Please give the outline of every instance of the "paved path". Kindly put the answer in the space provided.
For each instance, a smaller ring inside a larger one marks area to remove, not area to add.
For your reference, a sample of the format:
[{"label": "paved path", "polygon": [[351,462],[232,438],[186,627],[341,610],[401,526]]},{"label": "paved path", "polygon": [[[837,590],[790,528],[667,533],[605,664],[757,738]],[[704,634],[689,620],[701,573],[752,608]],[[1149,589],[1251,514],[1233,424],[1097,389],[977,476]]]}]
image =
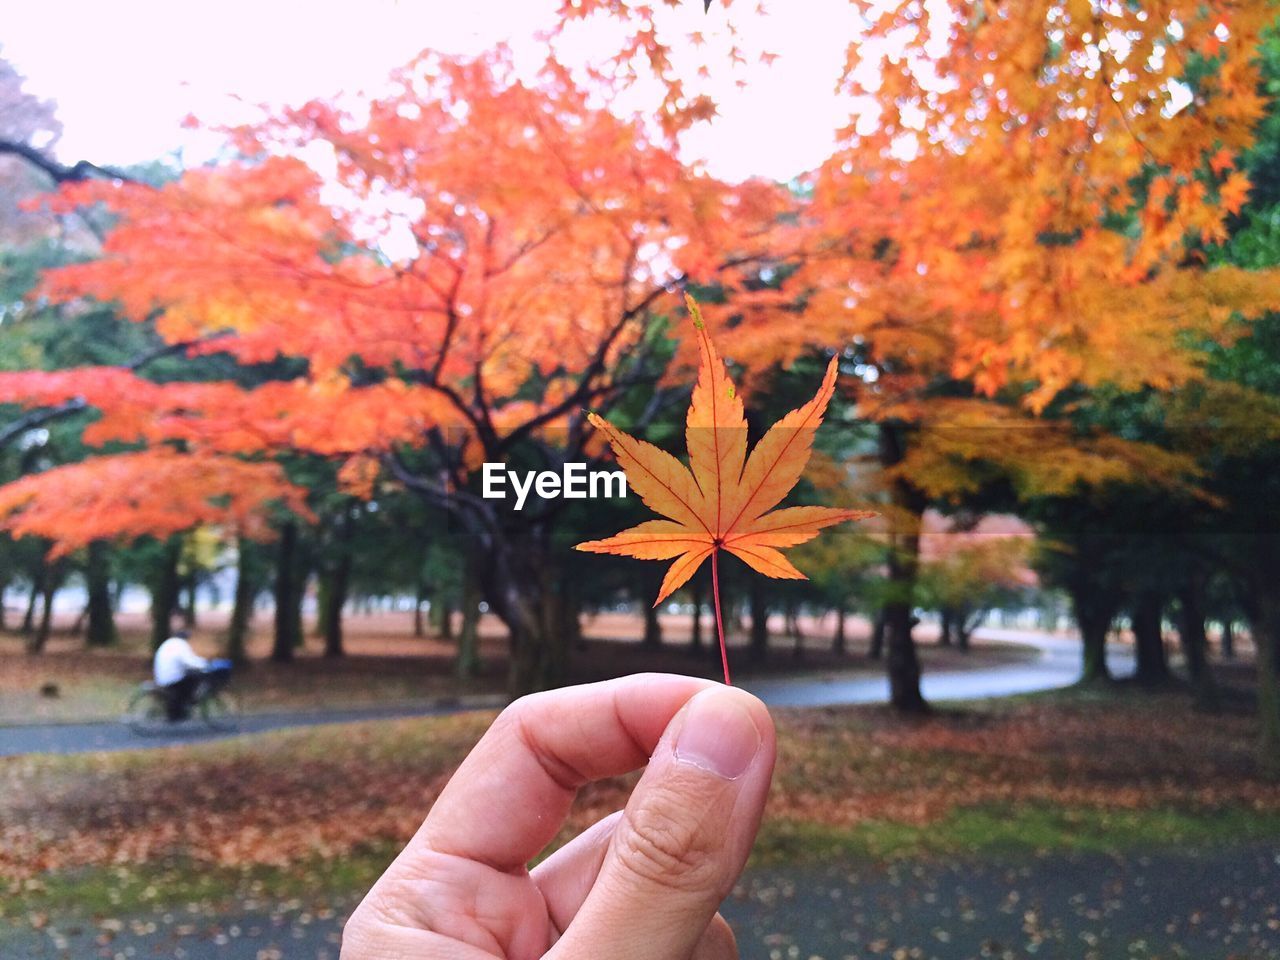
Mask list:
[{"label": "paved path", "polygon": [[[304,713],[296,712],[245,716],[236,733],[215,732],[194,721],[159,736],[141,737],[116,723],[49,724],[0,727],[0,756],[33,753],[73,753],[154,748],[304,726],[394,718],[451,714],[501,705],[501,696],[458,701]],[[1018,631],[988,629],[979,633],[980,640],[1034,646],[1039,652],[1034,660],[976,670],[926,673],[922,683],[924,697],[934,701],[982,699],[1059,688],[1077,681],[1080,671],[1080,642]],[[744,686],[773,707],[812,707],[887,702],[888,686],[886,678],[833,673],[747,681]],[[1112,651],[1108,662],[1119,676],[1132,669],[1132,658],[1127,652]]]},{"label": "paved path", "polygon": [[[1275,960],[1280,954],[1280,850],[1265,844],[1205,852],[1173,850],[1132,853],[909,860],[887,864],[853,861],[749,870],[722,909],[736,931],[743,960],[1112,960]],[[42,930],[0,928],[0,956],[37,960],[162,957],[199,960],[337,960],[343,922],[359,895],[272,902],[267,890],[251,904],[228,909],[200,904],[149,915],[99,921],[54,919]]]},{"label": "paved path", "polygon": [[[1046,636],[1017,630],[982,629],[977,638],[989,643],[1015,643],[1036,648],[1038,652],[1033,660],[969,671],[926,672],[922,680],[922,693],[929,701],[955,701],[983,699],[1061,688],[1075,683],[1081,676],[1081,650],[1079,640]],[[886,677],[844,676],[834,674],[828,677],[789,677],[744,682],[744,686],[773,707],[811,707],[888,702],[889,686]],[[1126,650],[1110,649],[1107,662],[1114,676],[1124,676],[1134,669],[1132,654]]]},{"label": "paved path", "polygon": [[242,717],[235,731],[215,731],[196,720],[186,721],[161,734],[140,736],[121,723],[97,722],[85,723],[40,724],[0,727],[0,756],[30,753],[68,753],[144,749],[203,742],[282,729],[341,723],[420,716],[444,715],[499,706],[506,702],[505,696],[495,695],[458,701],[344,709],[320,712],[291,712],[252,714]]}]

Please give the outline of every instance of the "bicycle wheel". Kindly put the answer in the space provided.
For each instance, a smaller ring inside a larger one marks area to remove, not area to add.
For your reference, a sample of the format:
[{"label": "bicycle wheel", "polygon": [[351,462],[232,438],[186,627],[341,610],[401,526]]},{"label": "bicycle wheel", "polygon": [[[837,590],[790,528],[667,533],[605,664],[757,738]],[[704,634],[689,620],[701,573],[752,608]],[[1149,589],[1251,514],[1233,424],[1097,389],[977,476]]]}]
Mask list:
[{"label": "bicycle wheel", "polygon": [[167,709],[162,697],[153,690],[142,688],[134,692],[130,699],[123,720],[133,733],[144,736],[154,735],[163,731],[168,725]]},{"label": "bicycle wheel", "polygon": [[212,694],[202,699],[197,708],[201,718],[210,728],[218,730],[235,730],[239,724],[240,712],[238,703],[232,695],[224,690]]}]

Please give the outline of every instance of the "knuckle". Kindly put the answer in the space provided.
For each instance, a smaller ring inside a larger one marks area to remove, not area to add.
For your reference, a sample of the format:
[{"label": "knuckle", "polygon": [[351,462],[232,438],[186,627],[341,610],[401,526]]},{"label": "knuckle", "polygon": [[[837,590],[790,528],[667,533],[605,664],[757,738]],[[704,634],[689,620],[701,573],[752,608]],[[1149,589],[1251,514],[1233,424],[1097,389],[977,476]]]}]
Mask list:
[{"label": "knuckle", "polygon": [[540,694],[525,694],[512,701],[503,708],[496,719],[494,724],[503,723],[512,723],[529,712],[531,705],[535,705]]},{"label": "knuckle", "polygon": [[719,865],[717,861],[715,844],[710,841],[697,818],[672,805],[646,804],[635,810],[625,810],[615,837],[614,852],[621,866],[635,876],[659,886],[684,891],[711,891],[719,885]]},{"label": "knuckle", "polygon": [[500,713],[494,722],[494,726],[513,726],[518,727],[528,720],[528,718],[538,713],[549,696],[549,692],[540,692],[523,695],[508,704]]}]

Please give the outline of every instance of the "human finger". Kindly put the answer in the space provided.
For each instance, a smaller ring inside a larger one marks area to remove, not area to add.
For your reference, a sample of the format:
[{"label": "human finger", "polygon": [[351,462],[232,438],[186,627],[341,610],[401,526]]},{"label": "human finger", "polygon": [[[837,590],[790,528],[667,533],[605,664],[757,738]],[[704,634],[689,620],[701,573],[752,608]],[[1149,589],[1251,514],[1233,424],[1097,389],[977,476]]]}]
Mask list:
[{"label": "human finger", "polygon": [[548,956],[564,959],[604,955],[616,960],[664,960],[692,955],[724,897],[742,871],[761,818],[776,753],[773,725],[763,704],[745,691],[716,685],[696,694],[671,722],[619,820],[595,882],[573,921]]}]

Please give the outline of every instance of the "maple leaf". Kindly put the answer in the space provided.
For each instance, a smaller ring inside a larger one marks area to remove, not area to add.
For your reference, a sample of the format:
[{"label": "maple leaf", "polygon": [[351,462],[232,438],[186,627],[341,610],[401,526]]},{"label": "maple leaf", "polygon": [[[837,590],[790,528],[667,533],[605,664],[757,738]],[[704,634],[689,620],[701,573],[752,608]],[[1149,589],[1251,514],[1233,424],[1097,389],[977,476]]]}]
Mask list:
[{"label": "maple leaf", "polygon": [[1219,188],[1219,192],[1222,208],[1231,214],[1238,214],[1248,197],[1251,187],[1250,179],[1245,173],[1235,172],[1230,175]]},{"label": "maple leaf", "polygon": [[655,606],[690,579],[704,561],[711,557],[717,618],[723,656],[724,646],[718,599],[718,553],[724,549],[766,576],[783,579],[807,579],[779,550],[811,540],[824,527],[873,515],[870,511],[814,506],[774,509],[798,481],[810,457],[814,437],[834,390],[838,362],[833,356],[815,398],[778,420],[747,456],[747,428],[743,404],[709,336],[696,302],[685,296],[697,334],[700,357],[699,373],[687,415],[686,432],[689,467],[661,449],[626,434],[593,412],[589,421],[607,437],[630,485],[647,506],[668,519],[650,520],[609,538],[577,544],[577,550],[655,560],[675,559],[662,582]]},{"label": "maple leaf", "polygon": [[1214,153],[1209,162],[1211,170],[1217,175],[1221,175],[1235,167],[1235,157],[1233,151],[1229,148],[1224,146]]}]

